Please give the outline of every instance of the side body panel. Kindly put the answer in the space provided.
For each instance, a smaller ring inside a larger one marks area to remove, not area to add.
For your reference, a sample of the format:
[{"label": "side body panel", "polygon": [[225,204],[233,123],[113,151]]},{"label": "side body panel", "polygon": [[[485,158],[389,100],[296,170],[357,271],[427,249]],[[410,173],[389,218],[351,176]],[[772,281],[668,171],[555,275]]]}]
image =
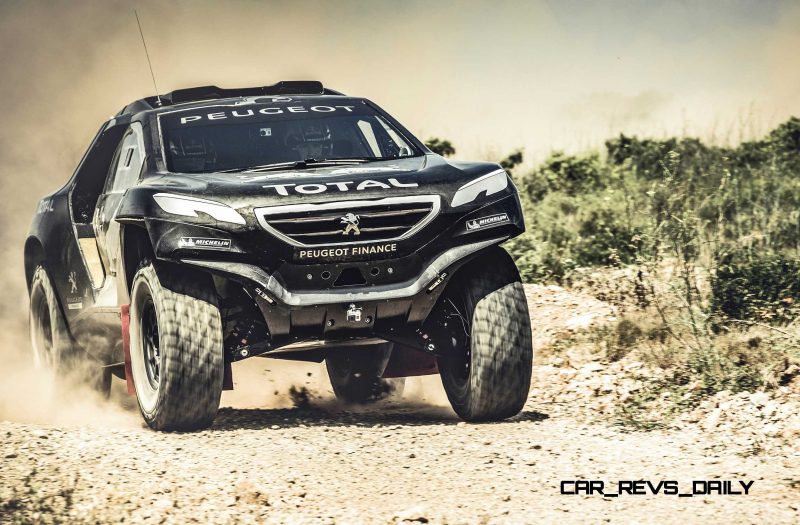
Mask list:
[{"label": "side body panel", "polygon": [[73,175],[64,187],[40,201],[29,234],[30,242],[38,242],[42,247],[46,265],[72,337],[81,347],[98,360],[108,363],[117,362],[121,336],[119,310],[114,300],[115,287],[107,268],[102,263],[93,225],[93,216],[108,170],[111,158],[130,119],[117,118],[105,123],[92,142]]}]

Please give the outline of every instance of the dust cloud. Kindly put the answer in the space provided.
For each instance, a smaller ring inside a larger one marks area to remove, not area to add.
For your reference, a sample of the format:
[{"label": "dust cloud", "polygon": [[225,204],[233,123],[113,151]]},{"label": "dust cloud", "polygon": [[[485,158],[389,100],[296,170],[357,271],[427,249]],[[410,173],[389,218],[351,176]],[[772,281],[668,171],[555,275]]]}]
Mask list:
[{"label": "dust cloud", "polygon": [[[0,194],[6,197],[0,212],[0,254],[5,265],[0,275],[0,288],[5,292],[0,307],[0,354],[3,376],[0,380],[0,419],[58,425],[141,425],[135,400],[126,394],[123,381],[113,379],[111,400],[103,399],[92,390],[73,382],[57,381],[33,367],[28,338],[27,308],[28,300],[23,271],[23,246],[37,200],[61,187],[70,176],[100,124],[132,100],[154,94],[133,16],[133,7],[139,9],[162,93],[180,87],[215,83],[224,86],[267,84],[283,78],[319,78],[319,73],[296,65],[318,63],[317,53],[323,50],[324,42],[306,42],[300,53],[274,55],[269,68],[251,69],[252,53],[243,53],[233,59],[237,66],[230,68],[231,56],[220,56],[220,47],[197,35],[193,28],[199,23],[208,27],[210,16],[222,16],[219,22],[231,28],[238,24],[235,9],[227,10],[201,3],[176,3],[167,17],[161,3],[151,2],[6,3],[0,4],[0,68],[4,72],[0,93],[4,106],[0,137]],[[333,398],[323,365],[253,358],[234,365],[235,390],[223,394],[222,405],[243,408],[286,408],[294,404],[288,390],[303,387],[312,393],[312,402],[324,405]],[[264,24],[254,38],[264,39],[263,29],[282,42],[289,42],[295,34],[270,15],[289,17],[300,16],[304,10],[278,3],[274,9],[261,9]],[[206,60],[217,65],[216,71],[195,67]],[[242,50],[247,46],[240,36],[229,34]],[[420,388],[409,389],[415,399],[424,397]],[[339,66],[328,63],[322,69],[325,74]],[[190,64],[182,63],[181,56],[190,57]],[[252,10],[252,6],[240,5],[241,9]]]},{"label": "dust cloud", "polygon": [[[134,426],[142,424],[130,403],[122,401],[119,385],[115,385],[111,400],[105,400],[92,390],[76,382],[50,377],[46,371],[34,368],[28,335],[28,301],[23,268],[23,246],[38,198],[56,190],[67,181],[94,132],[118,103],[113,96],[91,98],[90,79],[83,75],[95,66],[95,38],[106,39],[117,28],[86,15],[86,9],[49,6],[43,3],[2,3],[0,7],[0,67],[4,72],[0,87],[0,99],[4,103],[3,118],[0,122],[0,194],[5,198],[0,213],[0,255],[4,264],[0,277],[0,288],[4,291],[0,305],[0,371],[0,419],[39,424],[97,426]],[[44,29],[62,24],[73,27],[83,26],[87,31],[69,33]],[[84,110],[96,101],[104,116]]]},{"label": "dust cloud", "polygon": [[74,377],[56,377],[51,372],[34,366],[29,345],[27,324],[19,322],[12,326],[9,321],[0,323],[3,332],[2,365],[3,378],[0,382],[0,420],[56,426],[80,426],[95,427],[136,428],[142,425],[134,400],[126,396],[123,382],[117,380],[112,389],[110,398],[106,399]]}]

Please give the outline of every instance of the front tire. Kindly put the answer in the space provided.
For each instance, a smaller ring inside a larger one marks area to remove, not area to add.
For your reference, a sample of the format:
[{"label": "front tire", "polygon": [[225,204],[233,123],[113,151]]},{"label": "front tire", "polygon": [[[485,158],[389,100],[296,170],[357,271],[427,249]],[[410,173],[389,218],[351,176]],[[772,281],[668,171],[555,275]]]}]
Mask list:
[{"label": "front tire", "polygon": [[445,292],[445,298],[455,309],[460,321],[452,323],[457,330],[452,338],[453,345],[439,361],[442,383],[453,408],[462,419],[470,422],[502,420],[514,416],[522,410],[530,389],[533,356],[530,320],[523,286],[514,262],[506,252],[497,248],[480,257],[463,268]]},{"label": "front tire", "polygon": [[381,377],[390,359],[393,346],[390,342],[376,345],[358,346],[346,349],[335,350],[326,357],[326,366],[332,388],[337,399],[350,403],[364,404],[374,402],[392,395],[401,395],[404,385],[404,378],[385,379]]},{"label": "front tire", "polygon": [[[197,430],[211,426],[218,410],[222,389],[224,366],[221,320],[213,284],[203,279],[180,279],[166,268],[157,271],[152,263],[146,263],[136,274],[133,281],[131,297],[130,349],[133,378],[140,411],[147,424],[155,430]],[[167,286],[163,285],[159,275],[166,278]]]}]

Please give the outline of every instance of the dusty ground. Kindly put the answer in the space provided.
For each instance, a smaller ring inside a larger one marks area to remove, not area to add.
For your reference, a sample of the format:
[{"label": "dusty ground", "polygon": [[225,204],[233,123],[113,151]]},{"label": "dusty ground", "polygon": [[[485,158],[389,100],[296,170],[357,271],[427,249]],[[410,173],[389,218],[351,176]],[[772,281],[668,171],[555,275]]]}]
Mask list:
[{"label": "dusty ground", "polygon": [[[117,398],[107,405],[71,395],[67,403],[33,399],[11,407],[8,389],[23,390],[33,379],[23,376],[3,386],[0,409],[0,522],[32,521],[168,523],[203,522],[375,523],[410,522],[449,523],[593,522],[616,521],[644,523],[683,522],[797,523],[800,519],[800,452],[790,444],[755,453],[732,439],[729,447],[717,432],[713,440],[700,424],[673,430],[635,432],[573,416],[581,397],[555,394],[546,378],[557,373],[574,374],[551,366],[537,368],[529,401],[522,414],[510,422],[478,425],[459,423],[449,408],[436,377],[410,383],[404,398],[367,409],[344,408],[331,400],[321,367],[252,359],[235,368],[237,390],[225,396],[219,418],[211,431],[189,434],[159,434],[143,428],[129,398]],[[529,287],[529,298],[537,347],[542,347],[555,333],[612,318],[615,312],[607,304],[553,287]],[[614,491],[617,480],[678,480],[682,491],[690,491],[692,480],[755,481],[748,495],[711,495],[682,498],[672,495],[622,495],[617,499],[559,494],[561,480],[603,480]],[[291,384],[305,386],[315,393],[309,409],[295,409],[286,394]]]}]

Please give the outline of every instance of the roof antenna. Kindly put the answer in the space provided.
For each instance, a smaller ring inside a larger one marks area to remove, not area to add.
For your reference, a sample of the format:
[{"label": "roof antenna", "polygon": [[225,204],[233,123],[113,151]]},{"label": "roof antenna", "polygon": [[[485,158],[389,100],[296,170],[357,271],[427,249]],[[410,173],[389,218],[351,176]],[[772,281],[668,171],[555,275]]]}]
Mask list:
[{"label": "roof antenna", "polygon": [[134,9],[136,19],[142,41],[151,75],[156,93],[157,105],[162,107],[162,103],[160,98],[159,91],[157,86],[155,77],[146,44],[141,25],[138,15],[138,12]]}]

